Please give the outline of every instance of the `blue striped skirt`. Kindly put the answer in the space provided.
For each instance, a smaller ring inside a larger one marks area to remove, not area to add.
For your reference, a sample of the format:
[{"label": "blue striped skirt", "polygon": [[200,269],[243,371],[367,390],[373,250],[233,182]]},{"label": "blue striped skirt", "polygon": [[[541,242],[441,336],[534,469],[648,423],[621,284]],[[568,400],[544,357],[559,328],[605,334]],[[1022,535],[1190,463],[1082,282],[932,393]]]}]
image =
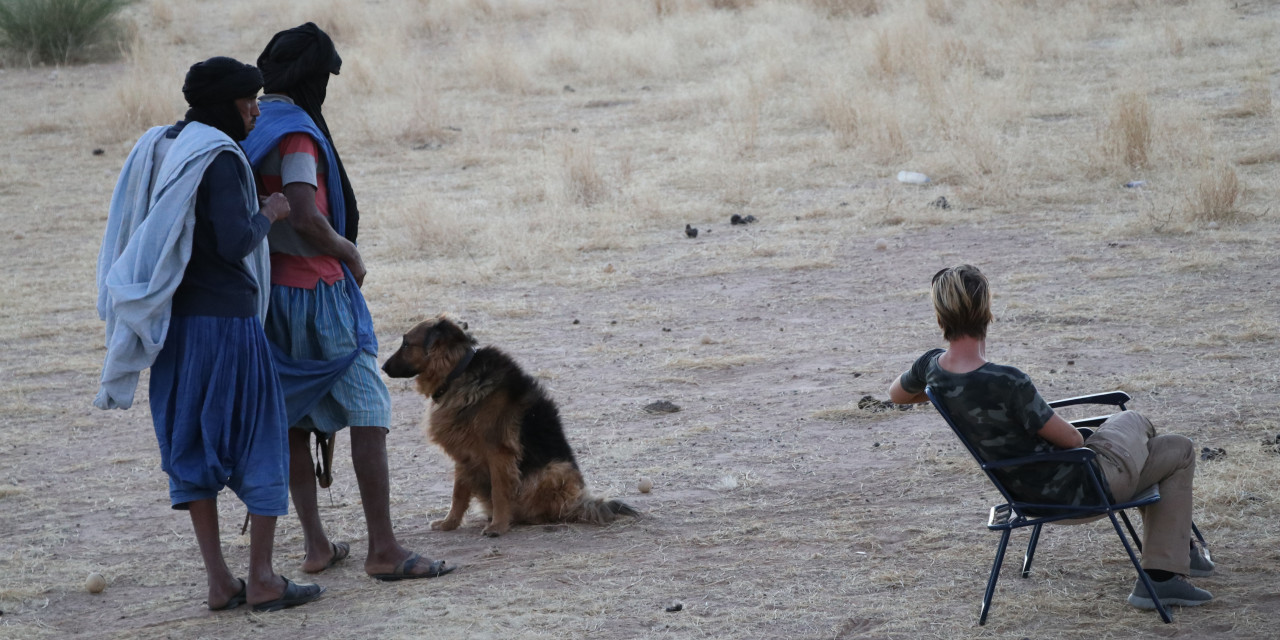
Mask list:
[{"label": "blue striped skirt", "polygon": [[288,358],[301,361],[335,361],[354,356],[354,360],[318,400],[311,399],[306,403],[311,409],[291,427],[331,434],[349,426],[357,426],[389,428],[391,419],[389,391],[379,374],[375,355],[359,349],[356,336],[356,323],[348,290],[349,280],[344,279],[330,285],[319,280],[314,290],[272,284],[270,304],[265,329],[268,339]]},{"label": "blue striped skirt", "polygon": [[288,504],[288,463],[287,430],[283,396],[263,329],[256,317],[176,316],[172,317],[164,345],[150,371],[150,405],[164,471],[169,475],[171,501],[174,509],[184,509],[189,501],[214,498],[223,487],[231,488],[254,515],[286,515]]}]

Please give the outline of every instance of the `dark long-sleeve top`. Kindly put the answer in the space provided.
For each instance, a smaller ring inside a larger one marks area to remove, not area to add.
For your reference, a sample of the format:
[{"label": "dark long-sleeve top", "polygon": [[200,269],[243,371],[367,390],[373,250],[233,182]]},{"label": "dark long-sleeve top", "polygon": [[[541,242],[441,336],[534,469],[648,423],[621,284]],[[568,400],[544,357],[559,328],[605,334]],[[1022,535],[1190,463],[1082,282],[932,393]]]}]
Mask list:
[{"label": "dark long-sleeve top", "polygon": [[264,239],[270,227],[270,221],[260,212],[247,210],[244,185],[252,179],[232,152],[224,151],[217,156],[208,167],[197,190],[192,252],[182,280],[173,297],[172,314],[189,316],[248,317],[256,315],[258,285],[242,262]]}]

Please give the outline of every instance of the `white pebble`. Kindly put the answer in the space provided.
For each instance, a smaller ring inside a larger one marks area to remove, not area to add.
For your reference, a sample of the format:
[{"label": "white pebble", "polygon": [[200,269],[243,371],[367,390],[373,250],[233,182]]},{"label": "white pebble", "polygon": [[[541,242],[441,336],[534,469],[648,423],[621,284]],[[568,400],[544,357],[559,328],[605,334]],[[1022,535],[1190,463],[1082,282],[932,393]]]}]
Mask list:
[{"label": "white pebble", "polygon": [[638,490],[642,493],[648,493],[652,490],[653,486],[653,481],[648,477],[641,477],[638,484]]},{"label": "white pebble", "polygon": [[86,580],[85,587],[88,592],[96,594],[101,592],[106,588],[107,584],[106,579],[100,574],[95,572],[89,574]]},{"label": "white pebble", "polygon": [[888,242],[885,238],[881,238],[876,240],[875,245],[876,250],[881,251],[887,250],[888,246]]}]

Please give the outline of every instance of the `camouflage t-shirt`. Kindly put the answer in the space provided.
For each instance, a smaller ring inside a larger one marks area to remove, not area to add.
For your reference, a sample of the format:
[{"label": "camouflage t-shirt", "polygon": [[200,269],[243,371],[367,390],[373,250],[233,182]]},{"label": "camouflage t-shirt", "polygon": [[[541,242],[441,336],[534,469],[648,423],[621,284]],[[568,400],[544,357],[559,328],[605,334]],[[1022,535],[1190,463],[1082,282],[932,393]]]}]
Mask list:
[{"label": "camouflage t-shirt", "polygon": [[[968,373],[953,373],[942,368],[938,362],[943,349],[934,349],[922,355],[900,379],[901,388],[910,393],[921,393],[927,384],[948,411],[956,425],[988,462],[1022,457],[1055,450],[1054,446],[1037,434],[1055,413],[1037,392],[1028,375],[1016,368],[989,362]],[[1019,501],[1041,504],[1079,504],[1096,501],[1085,471],[1081,466],[1058,463],[1041,463],[994,471],[1008,490]]]}]

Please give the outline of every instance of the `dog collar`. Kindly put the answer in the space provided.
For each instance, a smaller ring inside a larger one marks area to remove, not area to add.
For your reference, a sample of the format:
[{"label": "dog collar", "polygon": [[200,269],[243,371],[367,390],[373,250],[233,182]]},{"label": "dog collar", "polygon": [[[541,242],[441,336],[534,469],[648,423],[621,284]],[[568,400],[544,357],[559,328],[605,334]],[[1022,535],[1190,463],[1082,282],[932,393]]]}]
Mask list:
[{"label": "dog collar", "polygon": [[448,375],[444,381],[431,396],[433,401],[437,401],[447,392],[454,381],[463,374],[476,354],[476,349],[469,347],[462,358]]}]

